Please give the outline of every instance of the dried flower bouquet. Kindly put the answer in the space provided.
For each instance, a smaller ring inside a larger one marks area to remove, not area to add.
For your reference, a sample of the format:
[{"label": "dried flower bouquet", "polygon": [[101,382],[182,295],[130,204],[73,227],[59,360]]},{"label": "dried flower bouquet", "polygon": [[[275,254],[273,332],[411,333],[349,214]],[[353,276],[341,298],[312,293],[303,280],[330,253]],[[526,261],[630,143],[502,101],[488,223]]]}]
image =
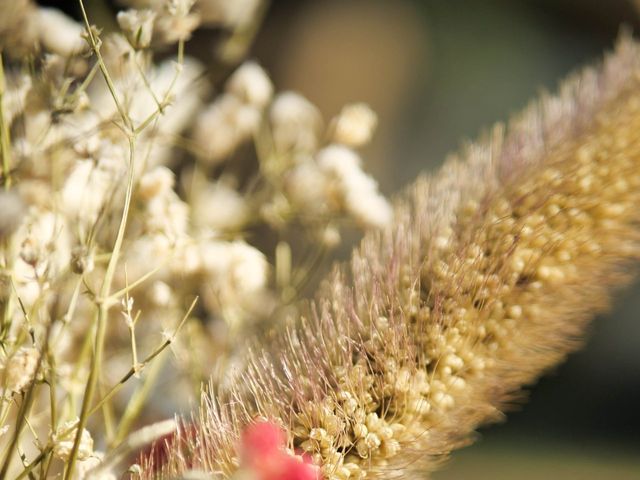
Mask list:
[{"label": "dried flower bouquet", "polygon": [[[134,478],[295,478],[300,479],[423,478],[457,448],[469,442],[476,427],[499,418],[520,390],[578,346],[585,322],[606,307],[613,290],[630,280],[629,267],[639,256],[640,148],[640,47],[625,37],[603,63],[563,82],[558,95],[543,97],[507,125],[496,125],[486,137],[449,160],[438,175],[420,178],[390,205],[364,170],[357,149],[371,140],[377,116],[364,104],[347,105],[326,127],[316,107],[296,92],[277,93],[265,71],[254,61],[241,63],[266,7],[260,0],[128,0],[131,8],[118,14],[119,33],[103,34],[92,24],[80,0],[84,25],[58,12],[21,0],[7,7],[0,22],[0,130],[3,190],[0,194],[0,363],[3,368],[0,413],[0,478],[114,479],[124,471]],[[218,47],[220,60],[236,67],[213,97],[202,65],[185,55],[185,42],[199,25],[216,25],[228,33]],[[299,303],[300,292],[319,262],[340,240],[340,227],[348,221],[367,230],[349,265],[337,266],[309,304]],[[143,421],[159,375],[172,375],[176,383],[163,392],[173,408],[186,408],[179,401],[210,377],[198,411],[188,420],[160,422],[133,432]],[[273,232],[279,240],[273,254],[247,241],[257,227]],[[236,173],[227,166],[252,142],[256,168]],[[306,255],[298,256],[289,240],[293,229],[303,232]],[[175,48],[175,60],[157,61],[156,50]]]}]

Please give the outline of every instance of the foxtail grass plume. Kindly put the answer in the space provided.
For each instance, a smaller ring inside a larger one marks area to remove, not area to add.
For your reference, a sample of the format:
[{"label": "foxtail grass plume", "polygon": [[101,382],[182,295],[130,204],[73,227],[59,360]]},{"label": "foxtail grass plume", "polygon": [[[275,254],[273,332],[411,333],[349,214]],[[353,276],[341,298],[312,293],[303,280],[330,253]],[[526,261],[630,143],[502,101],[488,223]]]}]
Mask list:
[{"label": "foxtail grass plume", "polygon": [[578,347],[586,323],[608,305],[613,290],[630,280],[629,266],[640,254],[640,45],[624,37],[602,64],[564,81],[557,96],[545,95],[507,125],[496,125],[486,137],[453,156],[436,176],[419,178],[396,203],[392,228],[367,234],[348,265],[336,268],[302,316],[272,340],[253,349],[244,366],[226,385],[213,387],[203,395],[201,409],[191,418],[196,432],[177,436],[167,443],[170,453],[161,465],[149,457],[143,466],[145,478],[174,477],[192,469],[232,477],[240,461],[239,440],[246,426],[265,418],[282,426],[290,453],[309,455],[325,479],[356,479],[423,478],[455,449],[469,443],[477,427],[500,418],[521,389]]}]

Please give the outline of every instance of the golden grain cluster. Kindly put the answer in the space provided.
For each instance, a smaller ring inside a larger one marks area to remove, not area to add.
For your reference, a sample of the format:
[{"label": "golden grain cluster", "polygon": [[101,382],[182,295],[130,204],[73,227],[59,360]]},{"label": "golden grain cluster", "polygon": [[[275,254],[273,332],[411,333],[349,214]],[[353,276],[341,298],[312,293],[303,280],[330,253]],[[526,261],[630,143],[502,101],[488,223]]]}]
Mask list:
[{"label": "golden grain cluster", "polygon": [[149,466],[149,476],[184,471],[185,467],[231,474],[235,467],[235,440],[242,425],[258,417],[270,418],[285,427],[292,452],[309,454],[326,479],[397,478],[421,477],[454,449],[468,442],[475,427],[496,419],[525,386],[577,346],[586,321],[605,308],[613,289],[629,277],[624,266],[639,256],[640,172],[640,47],[624,39],[602,65],[565,82],[558,97],[545,97],[507,127],[496,126],[486,140],[467,147],[459,158],[452,158],[436,177],[419,179],[396,204],[396,224],[383,234],[369,233],[347,267],[337,268],[302,318],[295,319],[289,329],[269,344],[258,347],[236,378],[233,388],[217,387],[205,396],[201,412],[192,419],[201,431],[193,437],[175,439],[170,448],[175,457],[163,465]]}]

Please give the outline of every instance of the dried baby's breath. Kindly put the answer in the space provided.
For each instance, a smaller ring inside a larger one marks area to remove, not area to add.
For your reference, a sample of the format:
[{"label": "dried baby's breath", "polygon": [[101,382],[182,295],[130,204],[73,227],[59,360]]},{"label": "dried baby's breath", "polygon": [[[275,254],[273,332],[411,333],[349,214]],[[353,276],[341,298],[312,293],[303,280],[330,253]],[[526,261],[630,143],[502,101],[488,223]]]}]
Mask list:
[{"label": "dried baby's breath", "polygon": [[[365,228],[379,228],[380,222],[367,221],[366,208],[390,208],[359,159],[343,179],[323,171],[323,187],[313,197],[327,208],[311,209],[292,192],[293,172],[303,152],[317,167],[323,138],[330,138],[317,108],[300,95],[277,94],[268,73],[255,61],[242,59],[256,33],[266,5],[263,1],[175,0],[127,0],[119,3],[128,6],[102,28],[81,0],[77,2],[80,21],[29,0],[4,4],[0,20],[0,363],[2,369],[0,393],[0,478],[113,479],[126,472],[140,476],[139,467],[129,469],[123,462],[159,435],[171,434],[166,425],[131,433],[170,409],[183,412],[200,393],[202,382],[212,377],[227,382],[248,338],[267,334],[294,305],[328,250],[341,240],[337,225],[354,222]],[[216,28],[221,39],[210,46],[223,65],[205,65],[185,54],[185,43],[200,25]],[[268,238],[275,238],[289,259],[275,254]],[[363,192],[369,196],[357,209],[353,200]],[[218,93],[213,79],[228,78]],[[294,242],[305,255],[292,254]]]}]

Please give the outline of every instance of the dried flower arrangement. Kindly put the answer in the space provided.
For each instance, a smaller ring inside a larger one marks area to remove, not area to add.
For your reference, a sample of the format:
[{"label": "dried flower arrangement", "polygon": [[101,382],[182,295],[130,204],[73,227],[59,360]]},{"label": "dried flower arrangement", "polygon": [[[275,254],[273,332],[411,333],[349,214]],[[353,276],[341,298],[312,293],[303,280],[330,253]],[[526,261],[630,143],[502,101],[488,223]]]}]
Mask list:
[{"label": "dried flower arrangement", "polygon": [[[541,98],[520,116],[448,161],[439,174],[419,179],[390,206],[364,169],[356,149],[371,140],[377,117],[366,104],[347,105],[326,127],[316,107],[296,92],[277,93],[265,71],[253,60],[241,63],[266,7],[261,0],[126,0],[131,8],[117,15],[120,32],[105,34],[92,25],[80,0],[84,25],[26,0],[8,5],[0,21],[0,138],[3,188],[0,198],[0,364],[3,368],[0,413],[0,478],[116,479],[123,471],[133,478],[228,478],[293,479],[424,478],[481,425],[498,419],[520,389],[577,347],[584,324],[607,305],[612,290],[630,280],[628,265],[639,257],[640,145],[640,47],[625,37],[603,63],[564,82],[558,95]],[[210,377],[198,411],[188,420],[159,422],[136,431],[160,372],[166,372],[169,346],[175,354],[170,366],[177,383],[162,394],[174,401]],[[204,67],[185,55],[185,42],[199,25],[215,25],[227,32],[217,54],[234,69],[212,101]],[[340,225],[352,222],[367,231],[348,265],[336,267],[310,304],[299,303],[300,291],[322,257],[340,241]],[[259,227],[278,237],[270,269],[269,255],[246,240]],[[251,168],[234,172],[229,166],[251,142],[256,153]],[[292,229],[303,232],[305,254],[300,260],[288,239]],[[175,48],[175,60],[158,60],[155,52]]]}]

